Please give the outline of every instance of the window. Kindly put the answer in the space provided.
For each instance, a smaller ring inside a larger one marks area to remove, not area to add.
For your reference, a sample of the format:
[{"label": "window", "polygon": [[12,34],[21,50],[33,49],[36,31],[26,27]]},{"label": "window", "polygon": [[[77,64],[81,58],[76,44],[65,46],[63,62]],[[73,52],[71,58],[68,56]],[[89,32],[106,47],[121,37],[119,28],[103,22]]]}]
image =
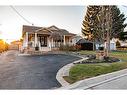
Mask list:
[{"label": "window", "polygon": [[47,47],[47,36],[39,36],[40,40],[40,43],[41,47]]}]

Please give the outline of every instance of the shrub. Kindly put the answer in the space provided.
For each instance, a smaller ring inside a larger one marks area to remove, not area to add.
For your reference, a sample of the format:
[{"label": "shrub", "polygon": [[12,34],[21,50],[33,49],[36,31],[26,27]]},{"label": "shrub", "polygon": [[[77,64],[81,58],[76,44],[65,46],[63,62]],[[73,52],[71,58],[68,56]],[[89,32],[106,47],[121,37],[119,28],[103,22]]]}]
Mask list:
[{"label": "shrub", "polygon": [[76,51],[80,50],[80,46],[76,45],[68,46],[70,45],[61,45],[59,48],[59,50],[66,51]]},{"label": "shrub", "polygon": [[116,47],[120,47],[121,45],[121,44],[117,39],[116,46]]},{"label": "shrub", "polygon": [[4,52],[4,51],[8,50],[8,44],[1,39],[0,40],[0,53]]}]

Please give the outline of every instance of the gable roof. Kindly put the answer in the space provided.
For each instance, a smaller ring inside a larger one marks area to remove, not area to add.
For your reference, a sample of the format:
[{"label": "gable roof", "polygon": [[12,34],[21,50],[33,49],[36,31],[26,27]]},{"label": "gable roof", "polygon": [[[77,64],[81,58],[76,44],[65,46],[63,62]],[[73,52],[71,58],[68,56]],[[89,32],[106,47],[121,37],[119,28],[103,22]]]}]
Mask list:
[{"label": "gable roof", "polygon": [[35,32],[37,30],[43,28],[41,27],[33,26],[23,25],[22,33],[23,32]]},{"label": "gable roof", "polygon": [[49,27],[41,27],[33,26],[23,25],[22,35],[24,35],[25,32],[34,33],[35,32],[39,32],[40,33],[45,31],[46,30],[49,32],[58,34],[63,35],[76,35],[72,33],[70,33],[66,30],[65,29],[61,29],[53,25]]},{"label": "gable roof", "polygon": [[59,30],[59,28],[53,25],[49,27],[48,28],[48,29],[53,30]]},{"label": "gable roof", "polygon": [[85,39],[81,39],[75,44],[79,44],[88,43],[94,43]]}]

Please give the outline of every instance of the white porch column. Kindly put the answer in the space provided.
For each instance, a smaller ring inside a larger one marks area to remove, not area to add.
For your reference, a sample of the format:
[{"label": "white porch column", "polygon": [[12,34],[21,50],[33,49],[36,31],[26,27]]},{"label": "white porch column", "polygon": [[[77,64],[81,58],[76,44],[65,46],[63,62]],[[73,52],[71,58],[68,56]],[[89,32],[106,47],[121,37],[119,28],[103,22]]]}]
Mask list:
[{"label": "white porch column", "polygon": [[28,47],[28,32],[26,32],[25,42],[26,41],[25,47]]},{"label": "white porch column", "polygon": [[53,40],[53,47],[55,47],[55,42]]},{"label": "white porch column", "polygon": [[69,36],[69,46],[71,46],[71,38]]},{"label": "white porch column", "polygon": [[64,45],[66,45],[65,38],[65,34],[64,37]]},{"label": "white porch column", "polygon": [[41,47],[40,42],[38,42],[39,49],[41,52]]},{"label": "white porch column", "polygon": [[54,44],[53,42],[53,38],[51,38],[51,43],[52,47],[54,47],[53,43]]},{"label": "white porch column", "polygon": [[51,42],[48,36],[48,45],[50,49],[51,52]]},{"label": "white porch column", "polygon": [[35,48],[37,44],[37,33],[35,33]]}]

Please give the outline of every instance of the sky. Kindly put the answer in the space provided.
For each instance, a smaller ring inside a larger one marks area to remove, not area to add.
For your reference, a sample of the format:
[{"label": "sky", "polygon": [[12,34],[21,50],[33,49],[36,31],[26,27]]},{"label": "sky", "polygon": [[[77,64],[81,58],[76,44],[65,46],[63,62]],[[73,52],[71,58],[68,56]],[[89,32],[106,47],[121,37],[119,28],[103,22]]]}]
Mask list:
[{"label": "sky", "polygon": [[[48,27],[52,25],[54,25],[58,27],[59,28],[65,29],[72,33],[79,34],[81,33],[81,29],[82,21],[86,10],[85,8],[87,7],[83,6],[13,6],[22,16],[30,22],[34,24],[35,26]],[[22,32],[22,25],[31,25],[31,24],[27,22],[23,19],[9,6],[0,6],[0,32],[1,36],[0,37],[6,39],[6,41],[9,40],[13,40],[21,38]]]},{"label": "sky", "polygon": [[[44,27],[48,27],[52,25],[54,25],[58,27],[59,28],[65,29],[72,33],[79,34],[81,34],[81,31],[82,21],[85,15],[86,11],[86,6],[81,6],[77,5],[79,6],[13,6],[24,18],[28,20],[30,23],[28,23],[23,19],[9,6],[0,6],[0,37],[8,42],[11,42],[9,41],[20,39],[22,35],[22,25],[32,25],[30,24],[31,22],[32,23],[36,26]],[[127,16],[127,7],[123,6],[117,6],[120,8],[121,12],[125,14],[126,18]],[[126,21],[127,23],[127,20]],[[127,28],[126,29],[127,31]]]}]

